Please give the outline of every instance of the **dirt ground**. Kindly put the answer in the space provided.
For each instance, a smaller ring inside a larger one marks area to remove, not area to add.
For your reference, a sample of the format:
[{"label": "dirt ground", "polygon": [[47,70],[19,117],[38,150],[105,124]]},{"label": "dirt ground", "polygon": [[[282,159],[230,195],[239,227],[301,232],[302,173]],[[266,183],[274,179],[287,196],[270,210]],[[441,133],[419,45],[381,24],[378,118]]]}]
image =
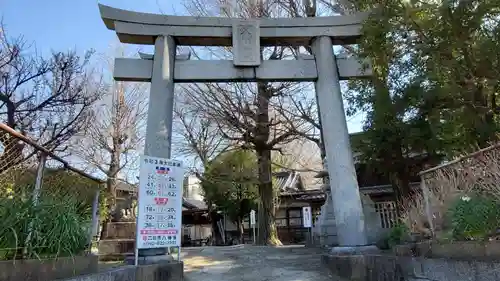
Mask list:
[{"label": "dirt ground", "polygon": [[283,281],[341,281],[331,276],[321,265],[321,258],[322,250],[300,246],[266,247],[262,246],[240,245],[239,246],[225,247],[183,248],[181,256],[184,263],[185,280],[190,281]]}]

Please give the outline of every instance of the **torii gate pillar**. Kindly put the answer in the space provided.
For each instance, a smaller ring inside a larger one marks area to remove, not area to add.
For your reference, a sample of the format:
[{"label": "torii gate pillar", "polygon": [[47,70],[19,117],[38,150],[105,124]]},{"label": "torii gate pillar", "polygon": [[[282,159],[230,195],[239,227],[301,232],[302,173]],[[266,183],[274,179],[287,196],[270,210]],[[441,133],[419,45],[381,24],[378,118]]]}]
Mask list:
[{"label": "torii gate pillar", "polygon": [[157,36],[155,42],[155,52],[152,66],[149,102],[144,154],[148,156],[167,158],[171,158],[172,123],[174,99],[174,75],[176,46],[174,38],[170,36]]},{"label": "torii gate pillar", "polygon": [[331,38],[326,36],[321,36],[314,39],[312,43],[312,50],[315,57],[318,74],[318,78],[315,82],[315,87],[321,121],[323,141],[325,147],[333,206],[334,210],[338,242],[340,246],[367,246],[367,237],[365,231],[365,226],[363,210],[361,203],[358,185],[344,110],[336,59],[333,53]]}]

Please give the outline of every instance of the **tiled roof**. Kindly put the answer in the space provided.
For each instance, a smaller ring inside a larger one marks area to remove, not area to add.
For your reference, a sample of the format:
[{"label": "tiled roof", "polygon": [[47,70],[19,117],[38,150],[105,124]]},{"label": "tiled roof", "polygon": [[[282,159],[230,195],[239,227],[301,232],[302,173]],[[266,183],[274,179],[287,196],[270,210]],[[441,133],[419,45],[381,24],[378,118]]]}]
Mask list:
[{"label": "tiled roof", "polygon": [[[326,194],[322,191],[328,186],[323,186],[322,188],[310,189],[312,190],[294,191],[282,192],[280,196],[287,197],[292,197],[296,200],[314,201],[318,200],[318,201],[326,199]],[[366,195],[375,194],[392,193],[393,189],[391,185],[380,185],[378,186],[372,186],[360,187],[360,192]],[[421,183],[415,182],[410,184],[411,189],[418,189],[420,184]]]},{"label": "tiled roof", "polygon": [[[372,186],[360,187],[360,191],[365,194],[370,195],[368,194],[373,194],[392,193],[393,189],[392,185],[378,185],[376,186]],[[409,185],[411,189],[418,189],[421,183],[417,182],[413,182],[409,184]]]},{"label": "tiled roof", "polygon": [[319,189],[314,189],[310,190],[302,190],[281,192],[280,196],[285,197],[291,197],[295,199],[296,200],[305,200],[309,201],[314,200],[323,200],[327,197],[326,196],[323,190]]},{"label": "tiled roof", "polygon": [[205,202],[201,200],[197,200],[193,199],[183,198],[183,206],[187,208],[188,209],[198,209],[202,210],[203,209],[207,209],[207,206]]},{"label": "tiled roof", "polygon": [[137,185],[139,184],[131,184],[121,180],[118,180],[117,183],[116,189],[121,191],[136,192],[137,192]]},{"label": "tiled roof", "polygon": [[300,173],[295,171],[282,171],[274,174],[276,187],[278,187],[281,192],[296,190],[303,190],[304,188],[300,175]]}]

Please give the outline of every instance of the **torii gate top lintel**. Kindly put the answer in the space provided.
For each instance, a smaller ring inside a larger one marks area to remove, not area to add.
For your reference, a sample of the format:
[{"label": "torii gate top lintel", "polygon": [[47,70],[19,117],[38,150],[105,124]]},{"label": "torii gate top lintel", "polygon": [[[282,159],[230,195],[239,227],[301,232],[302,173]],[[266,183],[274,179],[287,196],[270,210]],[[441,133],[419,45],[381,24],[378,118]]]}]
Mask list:
[{"label": "torii gate top lintel", "polygon": [[174,16],[128,11],[99,4],[100,14],[107,28],[116,31],[121,43],[142,44],[154,45],[155,36],[162,35],[174,36],[177,45],[204,46],[232,46],[232,29],[234,25],[249,22],[259,27],[260,39],[261,46],[308,46],[313,38],[319,36],[328,36],[332,38],[333,44],[355,44],[361,35],[361,25],[368,13],[357,13],[353,15],[306,18],[274,18],[252,19],[248,20],[231,18],[215,17]]}]

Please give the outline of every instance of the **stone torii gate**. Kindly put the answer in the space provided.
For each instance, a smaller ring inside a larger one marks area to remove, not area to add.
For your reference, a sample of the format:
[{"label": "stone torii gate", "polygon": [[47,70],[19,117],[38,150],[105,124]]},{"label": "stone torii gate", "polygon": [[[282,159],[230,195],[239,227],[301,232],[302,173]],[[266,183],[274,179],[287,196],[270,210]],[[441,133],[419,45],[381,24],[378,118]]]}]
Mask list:
[{"label": "stone torii gate", "polygon": [[[360,38],[361,23],[366,14],[309,18],[243,19],[208,17],[171,16],[128,11],[99,5],[101,16],[107,28],[115,31],[122,43],[155,45],[154,55],[142,55],[140,59],[120,58],[115,59],[114,78],[118,81],[138,81],[151,83],[144,155],[167,158],[171,157],[172,118],[175,83],[210,82],[300,81],[314,81],[322,128],[322,132],[331,183],[331,188],[339,246],[352,247],[367,245],[363,213],[350,144],[339,81],[344,79],[365,77],[369,75],[355,58],[339,58],[334,55],[332,45],[353,44]],[[200,46],[233,46],[234,60],[189,60],[189,56],[176,56],[177,45]],[[312,46],[313,56],[304,56],[295,60],[261,60],[260,49],[266,46]]]}]

